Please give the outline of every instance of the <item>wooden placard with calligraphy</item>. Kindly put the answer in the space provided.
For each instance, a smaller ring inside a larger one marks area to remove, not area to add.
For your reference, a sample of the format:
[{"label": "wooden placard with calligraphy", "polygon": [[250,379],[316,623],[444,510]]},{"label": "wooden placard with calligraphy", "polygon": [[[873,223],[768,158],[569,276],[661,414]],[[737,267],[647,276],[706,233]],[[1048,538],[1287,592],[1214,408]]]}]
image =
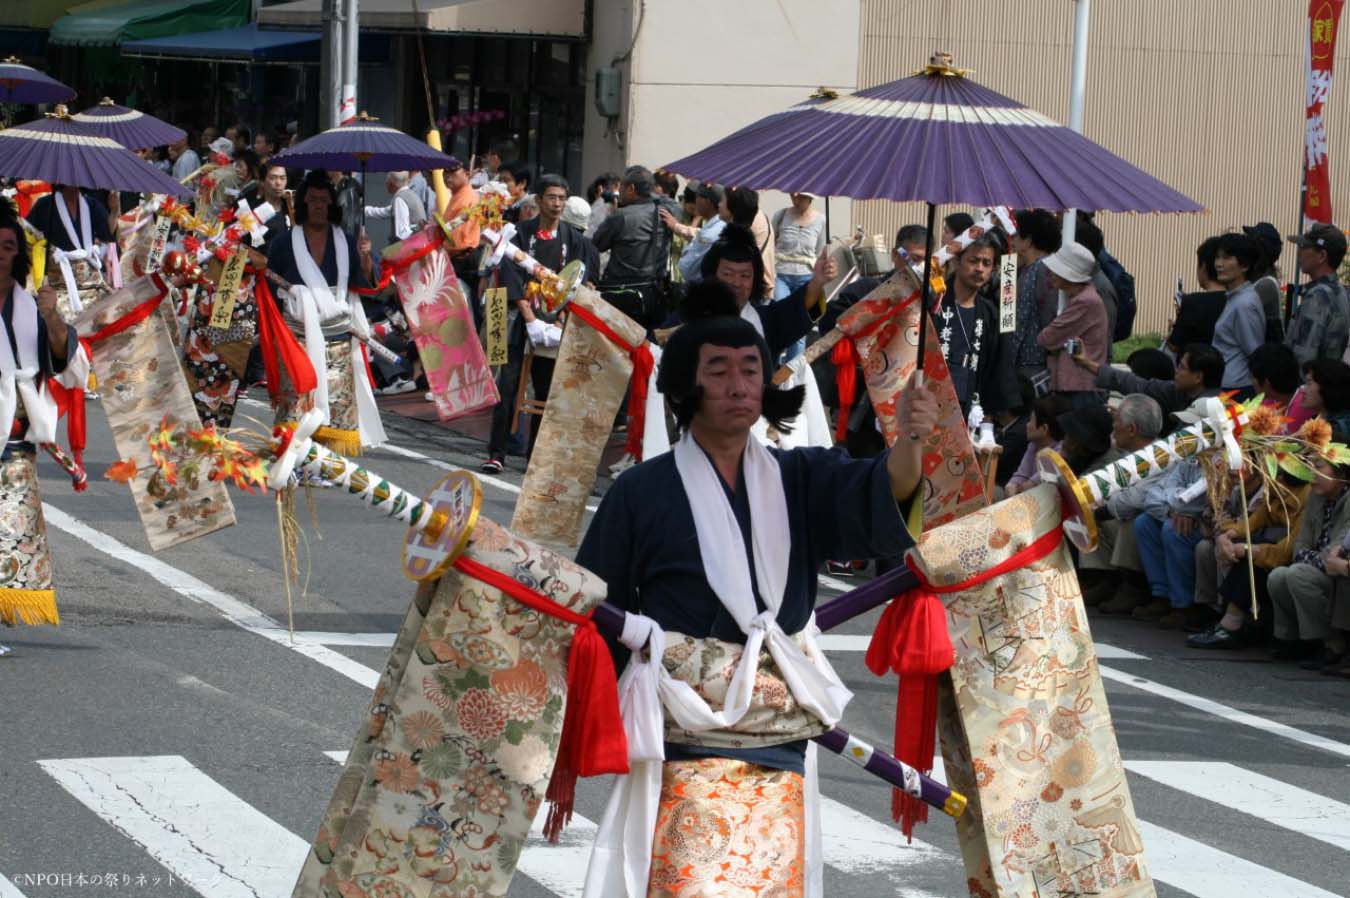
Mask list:
[{"label": "wooden placard with calligraphy", "polygon": [[493,366],[508,364],[508,299],[506,287],[494,287],[485,291],[486,312],[485,316],[486,348],[488,364]]},{"label": "wooden placard with calligraphy", "polygon": [[153,241],[147,256],[145,271],[152,272],[160,269],[167,245],[170,232],[173,225],[172,219],[164,215],[158,215],[155,220]]},{"label": "wooden placard with calligraphy", "polygon": [[1011,333],[1016,331],[1017,268],[1017,256],[1011,252],[1003,255],[1000,266],[999,295],[999,333]]},{"label": "wooden placard with calligraphy", "polygon": [[[142,322],[93,344],[92,367],[119,457],[136,462],[140,469],[150,468],[150,452],[147,440],[167,420],[169,426],[202,427],[165,319],[159,314],[150,314]],[[183,472],[172,485],[153,478],[138,477],[129,484],[151,550],[158,551],[235,524],[235,513],[224,483],[207,479],[206,472]],[[76,325],[81,334],[90,334],[119,319],[165,290],[157,275],[144,276],[81,313]]]},{"label": "wooden placard with calligraphy", "polygon": [[216,287],[210,322],[210,327],[223,329],[228,328],[231,324],[239,287],[247,259],[247,250],[240,246],[224,266]]}]

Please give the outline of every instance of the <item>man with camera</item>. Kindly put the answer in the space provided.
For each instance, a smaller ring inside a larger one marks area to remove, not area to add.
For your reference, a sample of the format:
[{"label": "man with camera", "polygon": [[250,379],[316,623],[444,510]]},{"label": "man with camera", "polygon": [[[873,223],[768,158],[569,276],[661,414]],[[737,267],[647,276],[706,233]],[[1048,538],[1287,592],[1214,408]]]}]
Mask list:
[{"label": "man with camera", "polygon": [[670,198],[653,196],[654,179],[650,170],[641,166],[632,166],[624,171],[619,194],[619,208],[607,217],[594,234],[593,242],[598,251],[610,253],[609,262],[598,284],[599,290],[606,299],[630,317],[650,329],[662,320],[667,312],[668,268],[671,234],[661,221],[660,213],[663,208],[677,213],[679,209]]}]

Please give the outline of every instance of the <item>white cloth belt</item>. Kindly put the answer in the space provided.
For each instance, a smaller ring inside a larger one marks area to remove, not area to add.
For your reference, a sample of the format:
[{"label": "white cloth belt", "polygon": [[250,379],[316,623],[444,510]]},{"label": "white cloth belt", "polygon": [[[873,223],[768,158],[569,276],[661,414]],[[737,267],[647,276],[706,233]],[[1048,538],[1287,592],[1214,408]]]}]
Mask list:
[{"label": "white cloth belt", "polygon": [[[337,289],[330,287],[310,253],[301,227],[291,228],[292,248],[303,285],[292,285],[286,297],[287,314],[302,324],[305,349],[317,375],[313,406],[322,413],[322,424],[331,424],[327,371],[326,341],[323,332],[323,322],[350,316],[352,329],[368,338],[370,330],[360,299],[347,290],[350,268],[345,235],[334,225],[330,236],[338,270]],[[357,408],[359,438],[363,447],[379,446],[387,441],[369,379],[359,338],[353,337],[348,340],[353,371],[354,397]]]},{"label": "white cloth belt", "polygon": [[52,247],[52,256],[59,269],[70,306],[73,312],[79,314],[84,310],[79,294],[78,283],[73,270],[72,262],[85,261],[92,265],[100,258],[98,252],[84,249],[67,251]]},{"label": "white cloth belt", "polygon": [[[20,399],[27,414],[29,427],[24,439],[34,443],[54,443],[59,412],[56,403],[45,380],[39,387],[36,380],[40,372],[38,313],[35,299],[16,283],[11,296],[15,342],[19,350],[19,359],[14,358],[4,320],[0,317],[0,427],[1,441],[9,441]],[[66,387],[83,387],[87,381],[89,368],[88,359],[82,346],[77,343],[76,357],[67,360],[67,367],[56,379]]]}]

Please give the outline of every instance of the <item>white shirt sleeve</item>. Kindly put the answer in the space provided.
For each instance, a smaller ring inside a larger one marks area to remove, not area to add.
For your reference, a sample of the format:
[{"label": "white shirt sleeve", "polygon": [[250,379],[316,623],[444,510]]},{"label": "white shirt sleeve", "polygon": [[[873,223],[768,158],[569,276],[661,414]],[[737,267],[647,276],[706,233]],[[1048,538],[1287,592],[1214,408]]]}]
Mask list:
[{"label": "white shirt sleeve", "polygon": [[395,197],[392,203],[394,223],[393,230],[399,240],[407,239],[411,235],[413,230],[411,226],[409,209],[406,201],[400,197]]},{"label": "white shirt sleeve", "polygon": [[394,215],[392,204],[385,206],[375,206],[367,205],[364,207],[365,217],[369,219],[384,219],[389,218]]}]

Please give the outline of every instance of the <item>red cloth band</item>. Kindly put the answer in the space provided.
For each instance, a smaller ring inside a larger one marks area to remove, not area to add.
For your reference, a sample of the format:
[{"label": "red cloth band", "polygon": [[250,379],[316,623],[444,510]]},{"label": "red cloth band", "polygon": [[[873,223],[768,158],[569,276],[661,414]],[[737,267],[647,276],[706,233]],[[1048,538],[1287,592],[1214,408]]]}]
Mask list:
[{"label": "red cloth band", "polygon": [[268,392],[274,403],[279,399],[281,386],[280,368],[284,367],[297,393],[302,395],[317,388],[317,375],[306,353],[284,322],[264,272],[256,272],[254,287],[255,304],[257,308],[261,353],[266,375]]},{"label": "red cloth band", "polygon": [[[994,567],[956,584],[938,585],[931,584],[909,556],[905,563],[918,579],[919,586],[892,601],[884,611],[871,640],[865,658],[868,668],[879,677],[889,670],[899,675],[895,731],[895,757],[924,773],[931,772],[935,748],[937,705],[937,675],[949,669],[954,662],[954,650],[947,627],[945,608],[937,595],[966,591],[1046,557],[1060,545],[1064,532],[1058,526]],[[910,840],[915,823],[927,821],[927,805],[898,790],[893,790],[892,813]]]},{"label": "red cloth band", "polygon": [[590,616],[584,616],[560,605],[508,575],[461,555],[453,564],[459,571],[502,592],[531,609],[576,627],[568,662],[568,684],[563,725],[556,759],[546,796],[551,805],[544,829],[547,838],[555,843],[572,816],[576,778],[608,774],[625,774],[629,771],[627,742],[618,703],[617,678],[609,650]]}]

